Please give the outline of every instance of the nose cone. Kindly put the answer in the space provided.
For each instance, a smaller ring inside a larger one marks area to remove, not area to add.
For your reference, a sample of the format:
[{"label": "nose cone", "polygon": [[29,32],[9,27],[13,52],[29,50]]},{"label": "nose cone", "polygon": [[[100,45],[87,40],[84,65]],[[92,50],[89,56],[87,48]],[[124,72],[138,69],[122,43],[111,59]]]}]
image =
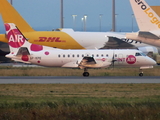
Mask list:
[{"label": "nose cone", "polygon": [[151,58],[148,59],[148,64],[153,65],[157,65],[157,62]]}]

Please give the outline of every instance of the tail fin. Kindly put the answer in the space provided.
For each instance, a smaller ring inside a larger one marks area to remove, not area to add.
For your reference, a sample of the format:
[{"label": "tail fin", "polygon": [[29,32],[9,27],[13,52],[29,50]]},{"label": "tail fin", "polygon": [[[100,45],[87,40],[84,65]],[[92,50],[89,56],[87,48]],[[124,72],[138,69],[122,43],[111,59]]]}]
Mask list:
[{"label": "tail fin", "polygon": [[21,32],[15,25],[14,23],[5,23],[6,35],[7,37],[10,50],[10,54],[11,53],[15,55],[20,55],[20,54],[24,55],[21,53],[25,53],[25,56],[27,53],[27,55],[31,54],[29,52],[33,51],[34,52],[38,52],[44,50],[44,49],[47,50],[53,49],[54,48],[50,47],[39,45],[29,43],[22,33]]},{"label": "tail fin", "polygon": [[22,32],[30,32],[34,31],[30,26],[22,17],[14,8],[7,0],[0,0],[0,13],[5,24],[6,23],[12,23],[16,24],[16,25],[21,31]]},{"label": "tail fin", "polygon": [[19,48],[24,47],[30,47],[31,43],[30,44],[27,40],[26,42],[26,39],[20,31],[16,28],[15,24],[11,23],[7,23],[3,25],[5,25],[6,33],[6,35],[8,39],[9,49],[10,47],[10,53],[15,55],[18,54]]},{"label": "tail fin", "polygon": [[146,0],[130,0],[131,5],[136,19],[138,26],[140,31],[147,31],[160,30],[160,19],[159,17],[153,10],[145,1]]}]

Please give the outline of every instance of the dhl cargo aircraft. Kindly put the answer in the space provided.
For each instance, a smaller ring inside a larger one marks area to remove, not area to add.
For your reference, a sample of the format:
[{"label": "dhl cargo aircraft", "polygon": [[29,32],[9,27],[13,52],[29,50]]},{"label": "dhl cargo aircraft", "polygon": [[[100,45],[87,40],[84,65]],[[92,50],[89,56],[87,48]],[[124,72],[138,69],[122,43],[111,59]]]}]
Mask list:
[{"label": "dhl cargo aircraft", "polygon": [[[125,39],[125,34],[116,33],[110,32],[76,32],[71,29],[60,29],[57,31],[35,31],[22,17],[7,0],[0,0],[0,13],[5,24],[6,23],[15,23],[30,43],[41,45],[43,45],[56,48],[67,49],[96,49],[94,48],[101,49],[109,49],[128,48],[135,48],[140,50],[147,54],[148,53],[153,53],[158,54],[158,49],[155,47],[144,44],[127,39]],[[0,41],[3,42],[7,43],[8,42],[5,34],[0,34]],[[7,44],[5,45],[1,43],[0,48],[2,51],[7,49],[6,48]],[[5,52],[9,52],[9,48],[8,47],[8,51]]]},{"label": "dhl cargo aircraft", "polygon": [[25,37],[15,25],[16,24],[10,23],[6,23],[5,26],[6,31],[6,35],[8,39],[9,49],[10,47],[10,53],[5,56],[16,61],[20,61],[24,63],[30,63],[43,66],[52,67],[60,67],[73,68],[77,68],[84,69],[84,71],[83,76],[88,77],[89,75],[88,69],[91,68],[106,68],[111,66],[130,67],[139,67],[141,72],[140,71],[139,76],[143,76],[142,68],[143,69],[153,68],[154,65],[156,65],[156,62],[152,59],[140,51],[131,49],[117,49],[119,50],[115,49],[110,50],[106,49],[100,50],[95,49],[89,50],[68,50],[56,49],[51,47],[33,44],[29,43],[26,39]]}]

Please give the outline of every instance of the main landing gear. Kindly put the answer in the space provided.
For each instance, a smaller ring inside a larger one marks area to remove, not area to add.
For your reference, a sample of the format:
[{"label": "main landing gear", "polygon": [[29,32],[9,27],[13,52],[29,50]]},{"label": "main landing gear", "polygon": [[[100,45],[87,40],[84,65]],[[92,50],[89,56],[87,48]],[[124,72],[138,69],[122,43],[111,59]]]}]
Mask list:
[{"label": "main landing gear", "polygon": [[[84,72],[83,75],[84,77],[88,77],[89,75],[88,69],[86,68],[84,68]],[[141,68],[140,71],[139,76],[142,77],[143,76],[143,72]]]},{"label": "main landing gear", "polygon": [[139,76],[142,77],[143,76],[143,72],[141,68],[140,71]]},{"label": "main landing gear", "polygon": [[87,68],[84,68],[84,72],[83,75],[84,77],[88,77],[89,75],[89,71],[88,73]]}]

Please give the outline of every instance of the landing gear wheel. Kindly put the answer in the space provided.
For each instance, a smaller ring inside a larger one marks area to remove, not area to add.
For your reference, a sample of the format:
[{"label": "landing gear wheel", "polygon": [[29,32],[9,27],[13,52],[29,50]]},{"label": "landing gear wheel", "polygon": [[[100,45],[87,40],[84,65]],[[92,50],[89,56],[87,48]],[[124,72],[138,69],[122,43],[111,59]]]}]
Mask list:
[{"label": "landing gear wheel", "polygon": [[88,77],[89,75],[89,73],[88,72],[84,72],[83,75],[84,77]]},{"label": "landing gear wheel", "polygon": [[139,73],[139,76],[142,77],[143,75],[143,73]]}]

